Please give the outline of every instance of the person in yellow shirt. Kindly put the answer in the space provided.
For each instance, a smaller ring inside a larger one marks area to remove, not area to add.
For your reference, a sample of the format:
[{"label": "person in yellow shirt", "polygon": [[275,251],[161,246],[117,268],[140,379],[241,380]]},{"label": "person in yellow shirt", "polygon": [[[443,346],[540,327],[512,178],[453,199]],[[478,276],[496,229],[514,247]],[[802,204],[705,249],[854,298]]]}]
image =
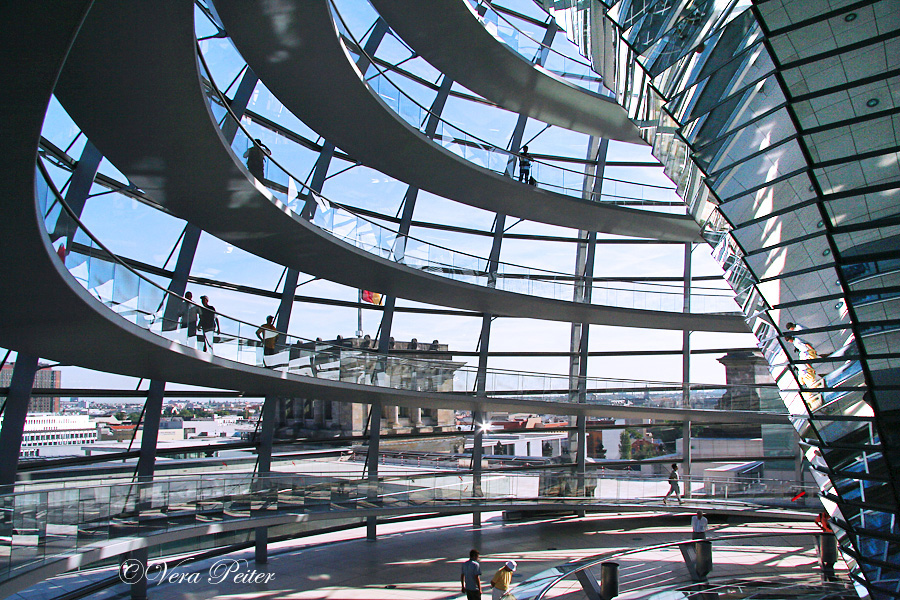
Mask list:
[{"label": "person in yellow shirt", "polygon": [[517,567],[516,561],[507,561],[497,572],[492,579],[490,583],[492,588],[492,600],[500,600],[508,595],[511,584],[512,576]]}]

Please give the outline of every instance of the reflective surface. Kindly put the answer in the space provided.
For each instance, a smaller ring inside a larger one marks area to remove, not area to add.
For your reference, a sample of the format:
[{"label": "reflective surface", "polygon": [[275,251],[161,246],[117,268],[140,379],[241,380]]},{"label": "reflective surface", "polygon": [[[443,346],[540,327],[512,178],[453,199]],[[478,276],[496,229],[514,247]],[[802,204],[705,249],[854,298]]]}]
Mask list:
[{"label": "reflective surface", "polygon": [[[613,472],[594,471],[580,477],[569,470],[545,470],[538,472],[486,473],[476,481],[469,472],[453,472],[386,478],[376,482],[282,473],[262,478],[251,473],[175,477],[145,482],[126,482],[102,485],[84,479],[79,487],[35,490],[0,496],[0,580],[9,579],[57,559],[79,553],[118,538],[145,537],[176,530],[265,517],[328,513],[328,518],[353,518],[352,511],[366,509],[419,509],[490,504],[493,510],[518,505],[589,503],[603,504],[618,503],[658,506],[669,485],[664,477],[631,477]],[[790,505],[790,496],[809,489],[791,482],[755,479],[704,479],[691,483],[693,502],[705,507],[750,512],[767,506]],[[68,481],[67,486],[79,485],[77,481]]]},{"label": "reflective surface", "polygon": [[769,362],[797,428],[808,444],[806,453],[825,494],[845,557],[862,595],[900,598],[900,557],[893,542],[898,532],[897,439],[896,387],[898,376],[897,234],[898,129],[888,125],[897,102],[887,89],[896,87],[898,13],[893,3],[704,2],[678,6],[662,1],[640,2],[605,0],[609,17],[623,32],[614,49],[598,51],[594,63],[613,61],[620,67],[615,82],[617,97],[633,116],[646,118],[645,135],[703,229]]}]

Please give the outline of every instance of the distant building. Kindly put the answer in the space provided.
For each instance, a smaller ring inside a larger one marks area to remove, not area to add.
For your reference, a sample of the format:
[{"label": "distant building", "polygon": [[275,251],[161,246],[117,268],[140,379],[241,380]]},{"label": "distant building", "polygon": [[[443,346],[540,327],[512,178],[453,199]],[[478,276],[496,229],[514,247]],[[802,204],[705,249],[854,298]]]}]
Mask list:
[{"label": "distant building", "polygon": [[[292,361],[306,361],[310,365],[305,373],[315,377],[353,383],[368,383],[424,392],[453,392],[454,373],[465,363],[454,362],[446,344],[395,341],[390,356],[412,359],[408,361],[391,361],[385,370],[379,369],[380,357],[372,352],[363,352],[360,348],[369,343],[370,349],[376,342],[360,338],[346,338],[339,346],[337,340],[323,342],[315,349],[304,349],[290,355]],[[276,434],[279,439],[294,439],[298,437],[328,437],[358,434],[365,429],[368,418],[369,405],[327,401],[310,398],[280,398],[277,407]],[[384,406],[382,410],[382,433],[395,433],[456,431],[455,412],[449,409],[430,409],[410,407]]]},{"label": "distant building", "polygon": [[36,413],[27,415],[20,452],[20,457],[40,457],[42,448],[65,446],[79,447],[86,444],[94,444],[98,438],[97,428],[87,415],[61,415],[46,413]]},{"label": "distant building", "polygon": [[[526,457],[559,458],[563,453],[564,448],[569,440],[566,432],[554,432],[550,430],[525,433],[505,433],[501,432],[484,434],[482,441],[484,455]],[[465,444],[466,452],[471,452],[474,447],[474,438],[469,437]]]},{"label": "distant building", "polygon": [[[61,372],[47,367],[47,365],[39,365],[34,381],[33,387],[44,389],[61,389]],[[28,413],[60,413],[60,397],[39,396],[30,398],[28,408]],[[15,363],[2,366],[0,370],[0,387],[6,388],[10,386]],[[0,396],[0,405],[5,404],[6,396]]]}]

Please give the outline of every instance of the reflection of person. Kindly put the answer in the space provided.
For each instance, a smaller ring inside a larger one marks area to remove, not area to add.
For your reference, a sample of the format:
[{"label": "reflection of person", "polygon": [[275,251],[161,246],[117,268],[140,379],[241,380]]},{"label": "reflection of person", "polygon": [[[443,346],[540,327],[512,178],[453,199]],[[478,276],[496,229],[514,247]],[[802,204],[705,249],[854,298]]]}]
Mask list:
[{"label": "reflection of person", "polygon": [[481,567],[478,561],[479,555],[478,550],[472,549],[469,554],[469,560],[463,563],[461,571],[461,581],[462,591],[468,600],[480,600],[482,592],[480,576],[482,575]]},{"label": "reflection of person", "polygon": [[832,533],[833,531],[828,521],[829,517],[826,511],[822,510],[815,519],[815,523],[821,528],[823,532],[828,533]]},{"label": "reflection of person", "polygon": [[200,297],[202,305],[200,308],[199,323],[202,334],[203,351],[213,351],[213,333],[220,333],[219,323],[215,309],[209,302],[209,298],[205,295]]},{"label": "reflection of person", "polygon": [[492,594],[492,600],[500,600],[509,593],[513,573],[517,566],[515,561],[507,561],[497,572],[491,580]]},{"label": "reflection of person", "polygon": [[[818,354],[811,345],[801,340],[790,335],[784,335],[785,340],[793,345],[798,353],[800,360],[814,360],[818,358]],[[801,382],[807,387],[814,387],[819,376],[811,364],[806,363],[800,366],[799,365]]]},{"label": "reflection of person", "polygon": [[681,505],[683,503],[680,496],[680,490],[678,470],[678,465],[673,463],[671,466],[671,470],[668,477],[668,482],[671,487],[663,499],[663,505],[667,504],[667,498],[674,493],[676,498]]},{"label": "reflection of person", "polygon": [[266,317],[266,323],[260,326],[256,331],[256,335],[263,344],[263,352],[264,356],[274,355],[276,351],[276,344],[277,336],[276,329],[274,325],[274,316],[270,315]]},{"label": "reflection of person", "polygon": [[532,161],[532,157],[528,153],[528,146],[526,145],[522,147],[519,157],[519,173],[518,182],[530,183],[530,174]]},{"label": "reflection of person", "polygon": [[706,534],[708,526],[708,520],[704,515],[702,509],[693,516],[691,521],[692,525],[692,539],[706,539]]},{"label": "reflection of person", "polygon": [[266,157],[271,155],[271,151],[262,143],[260,139],[255,139],[253,144],[250,145],[244,155],[247,160],[247,167],[251,174],[259,180],[263,180],[264,176]]}]

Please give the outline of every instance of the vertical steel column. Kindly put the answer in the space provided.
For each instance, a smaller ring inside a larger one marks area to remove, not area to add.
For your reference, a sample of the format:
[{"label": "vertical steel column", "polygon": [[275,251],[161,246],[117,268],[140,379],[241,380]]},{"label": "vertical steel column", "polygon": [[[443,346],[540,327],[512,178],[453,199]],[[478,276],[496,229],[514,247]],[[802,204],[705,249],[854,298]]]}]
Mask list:
[{"label": "vertical steel column", "polygon": [[[71,177],[65,199],[66,205],[80,218],[102,158],[101,154],[92,143],[88,140],[85,145]],[[66,237],[65,248],[68,252],[77,227],[74,221],[66,211],[61,211],[51,238],[54,241],[62,237]]]},{"label": "vertical steel column", "polygon": [[[142,519],[142,512],[146,511],[151,504],[153,489],[153,480],[159,428],[166,382],[157,380],[151,380],[141,422],[142,432],[140,454],[137,466],[136,503],[138,524]],[[133,600],[143,600],[147,598],[147,577],[141,577],[131,585],[130,593]],[[131,552],[129,558],[138,561],[144,568],[145,573],[149,558],[148,548],[143,548]]]},{"label": "vertical steel column", "polygon": [[[138,477],[139,487],[143,483],[153,481],[159,426],[166,382],[153,379],[150,383],[142,424],[143,430],[138,467]],[[191,223],[187,223],[172,278],[167,290],[177,296],[183,296],[186,290],[187,282],[202,232],[200,228]],[[258,81],[253,71],[248,68],[245,72],[235,96],[230,105],[238,120],[243,115]],[[183,303],[173,296],[169,296],[165,307],[163,328],[171,330],[178,326],[177,319],[184,307]],[[147,579],[143,577],[131,586],[131,596],[133,600],[142,600],[147,597]],[[232,142],[237,131],[237,124],[227,120],[223,132],[227,141]],[[132,553],[131,557],[146,565],[148,558],[147,550],[143,549]]]},{"label": "vertical steel column", "polygon": [[[257,473],[260,478],[271,475],[271,458],[273,447],[275,423],[277,416],[276,405],[283,399],[274,395],[267,395],[264,399],[263,410],[261,416],[260,435],[257,447],[258,464]],[[288,268],[286,272],[279,306],[276,316],[275,327],[280,333],[276,342],[284,344],[284,337],[288,330],[299,277],[299,270]],[[333,157],[335,145],[325,142],[316,163],[310,183],[310,189],[317,193],[321,192]],[[255,553],[254,558],[257,563],[263,564],[267,562],[268,527],[260,527],[254,529]],[[316,205],[310,196],[302,216],[310,220],[314,214]]]},{"label": "vertical steel column", "polygon": [[[406,241],[410,228],[419,189],[411,185],[404,196],[402,213],[394,249],[394,261],[402,262],[405,251]],[[380,402],[371,406],[370,438],[368,446],[366,467],[369,479],[377,485],[379,448],[382,406]],[[451,78],[444,76],[435,99],[432,104],[424,132],[428,137],[433,138],[437,130],[440,115],[447,101],[453,82]],[[385,299],[378,343],[378,352],[387,355],[389,351],[389,343],[396,303],[396,296],[389,295]],[[367,539],[374,540],[377,536],[376,517],[367,517]],[[378,421],[378,435],[373,435],[372,422]],[[384,372],[386,368],[377,368],[375,373]]]},{"label": "vertical steel column", "polygon": [[[247,66],[233,98],[228,104],[238,120],[242,118],[245,112],[256,86],[258,82],[258,78],[249,66]],[[229,143],[233,142],[238,130],[238,121],[227,118],[222,128],[223,135]]]},{"label": "vertical steel column", "polygon": [[[577,483],[578,496],[585,495],[586,460],[587,444],[586,415],[581,414],[576,417],[577,436],[576,461]],[[586,384],[588,355],[589,323],[582,323],[580,329],[580,336],[578,352],[577,402],[583,404],[587,402],[586,395]],[[590,304],[591,298],[597,236],[596,232],[588,232],[587,253],[584,271],[583,297],[582,302]],[[580,511],[578,515],[584,517],[584,511]],[[606,140],[604,140],[604,149],[607,145]]]},{"label": "vertical steel column", "polygon": [[166,382],[155,380],[151,380],[149,387],[142,422],[142,433],[140,453],[137,468],[138,482],[152,481],[154,473],[158,434],[161,418],[161,413]]},{"label": "vertical steel column", "polygon": [[[367,498],[371,501],[378,499],[378,463],[380,439],[382,405],[380,401],[374,401],[370,407],[369,430],[369,441],[366,459],[366,465],[368,480]],[[367,517],[367,540],[375,541],[377,537],[377,526],[376,517]]]},{"label": "vertical steel column", "polygon": [[[261,417],[260,439],[258,445],[258,455],[257,476],[264,477],[271,475],[271,460],[273,444],[277,403],[279,398],[275,396],[265,396]],[[267,563],[267,553],[268,531],[266,527],[260,527],[254,529],[255,553],[255,562],[262,564]],[[268,491],[269,487],[268,482],[263,482],[262,488]]]},{"label": "vertical steel column", "polygon": [[174,295],[167,298],[164,312],[162,330],[167,331],[175,330],[179,325],[179,318],[185,308],[184,304],[178,297],[184,296],[186,290],[187,282],[199,242],[201,234],[201,229],[191,223],[187,223],[182,236],[181,246],[170,283],[167,289]]},{"label": "vertical steel column", "polygon": [[[472,471],[473,475],[473,496],[479,496],[483,495],[482,484],[482,448],[484,429],[484,424],[490,421],[489,414],[480,409],[473,412],[473,425],[475,429],[473,439]],[[492,314],[485,313],[482,320],[476,381],[475,397],[486,398],[486,373],[490,341],[491,325],[493,318]],[[493,231],[493,240],[487,267],[488,277],[488,287],[496,287],[496,278],[503,235],[505,227],[506,215],[501,213],[497,213]],[[473,515],[473,527],[481,527],[481,513],[476,511]],[[525,118],[520,116],[521,128],[517,126],[516,131],[519,144]],[[508,174],[512,167],[508,167]]]},{"label": "vertical steel column", "polygon": [[[323,187],[327,174],[328,169],[335,150],[335,145],[327,141],[324,141],[320,153],[315,166],[312,180],[309,187],[313,192],[320,193]],[[318,206],[311,192],[300,214],[301,218],[311,221],[314,217]],[[293,199],[288,198],[289,202]]]},{"label": "vertical steel column", "polygon": [[[586,382],[588,361],[589,323],[573,323],[570,350],[574,353],[570,361],[570,399],[578,403],[586,403]],[[577,302],[590,303],[592,299],[592,289],[597,237],[596,233],[580,229],[578,237],[587,240],[577,245],[575,272],[576,282],[573,300]],[[586,167],[583,189],[583,197],[590,200],[601,195],[609,142],[605,139],[598,139],[591,137],[587,157],[595,165]],[[576,431],[569,438],[569,456],[574,444],[578,495],[586,493],[585,481],[586,475],[587,443],[586,416],[580,415],[575,418]],[[584,516],[584,511],[579,511],[579,516]]]},{"label": "vertical steel column", "polygon": [[[684,420],[682,435],[683,443],[682,447],[683,455],[682,477],[685,483],[683,497],[691,498],[691,420]],[[684,408],[689,409],[691,392],[690,387],[690,331],[683,330],[682,359],[683,366],[682,371],[682,404]],[[685,243],[684,256],[684,268],[683,313],[690,313],[691,309],[692,277],[692,257],[693,243]]]},{"label": "vertical steel column", "polygon": [[4,406],[2,425],[0,429],[0,493],[10,493],[14,491],[18,462],[31,393],[35,376],[38,369],[38,357],[30,355],[19,353],[16,358],[8,394]]},{"label": "vertical steel column", "polygon": [[[473,415],[473,424],[474,428],[472,461],[473,495],[478,496],[482,494],[481,480],[482,462],[483,424],[489,421],[489,415],[482,410],[474,410]],[[486,373],[488,358],[491,324],[494,316],[484,312],[480,340],[475,395],[482,398],[486,397]],[[496,288],[498,266],[503,234],[505,229],[506,215],[498,212],[494,224],[492,245],[487,266],[487,287]],[[521,147],[525,127],[528,117],[520,114],[510,140],[510,148],[517,150]],[[511,178],[515,176],[516,158],[510,155],[507,166],[506,175]],[[473,514],[473,527],[481,527],[481,513],[476,511]]]}]

